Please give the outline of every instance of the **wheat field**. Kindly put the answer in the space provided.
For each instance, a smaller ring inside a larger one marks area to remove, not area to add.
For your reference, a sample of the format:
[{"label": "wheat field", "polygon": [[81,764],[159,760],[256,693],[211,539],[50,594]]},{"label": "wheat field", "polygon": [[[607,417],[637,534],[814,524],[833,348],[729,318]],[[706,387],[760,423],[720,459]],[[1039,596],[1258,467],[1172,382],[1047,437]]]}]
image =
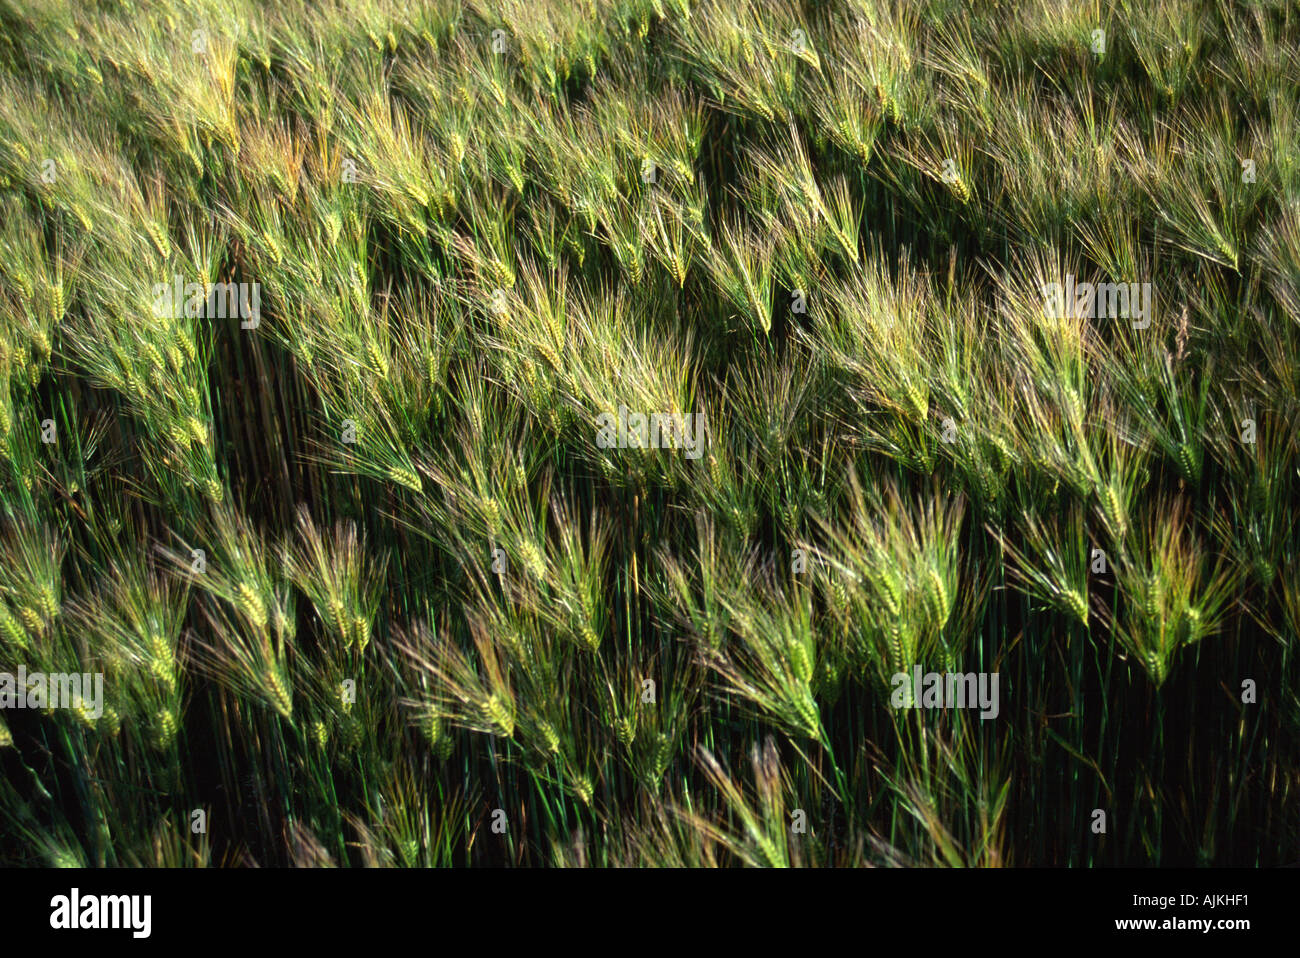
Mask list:
[{"label": "wheat field", "polygon": [[[0,0],[0,864],[11,866],[1272,866],[1300,862],[1300,530],[1300,5],[1294,1],[840,0]],[[87,680],[60,697],[58,676]]]}]

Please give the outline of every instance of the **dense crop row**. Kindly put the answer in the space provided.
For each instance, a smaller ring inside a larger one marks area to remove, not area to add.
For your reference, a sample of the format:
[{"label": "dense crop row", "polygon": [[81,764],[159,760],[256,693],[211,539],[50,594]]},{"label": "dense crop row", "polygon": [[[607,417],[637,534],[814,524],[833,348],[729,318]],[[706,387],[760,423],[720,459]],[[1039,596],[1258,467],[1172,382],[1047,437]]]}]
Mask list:
[{"label": "dense crop row", "polygon": [[[1300,7],[1295,2],[843,0],[436,0],[0,0],[0,672],[103,674],[102,703],[0,711],[0,862],[109,865],[346,864],[1284,864],[1300,859],[1299,533],[1293,525],[1300,476]],[[917,671],[995,683],[996,707],[906,708],[898,680]]]}]

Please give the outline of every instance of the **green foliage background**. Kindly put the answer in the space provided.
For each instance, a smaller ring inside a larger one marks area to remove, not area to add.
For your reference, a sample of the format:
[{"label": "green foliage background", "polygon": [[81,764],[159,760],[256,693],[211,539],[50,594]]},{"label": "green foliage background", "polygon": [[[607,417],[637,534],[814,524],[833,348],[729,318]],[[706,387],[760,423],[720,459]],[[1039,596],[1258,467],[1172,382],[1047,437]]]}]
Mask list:
[{"label": "green foliage background", "polygon": [[[0,671],[103,672],[105,709],[4,710],[0,727],[0,863],[112,865],[1279,865],[1300,860],[1297,531],[1300,263],[1300,6],[1293,2],[1089,2],[538,0],[503,2],[0,1]],[[890,707],[892,674],[923,669],[999,674],[1000,714]],[[705,452],[598,447],[595,419],[618,409],[707,416]],[[1151,319],[1049,315],[1041,290],[1067,281],[1151,284]],[[154,288],[182,283],[258,283],[261,320],[156,312]]]}]

